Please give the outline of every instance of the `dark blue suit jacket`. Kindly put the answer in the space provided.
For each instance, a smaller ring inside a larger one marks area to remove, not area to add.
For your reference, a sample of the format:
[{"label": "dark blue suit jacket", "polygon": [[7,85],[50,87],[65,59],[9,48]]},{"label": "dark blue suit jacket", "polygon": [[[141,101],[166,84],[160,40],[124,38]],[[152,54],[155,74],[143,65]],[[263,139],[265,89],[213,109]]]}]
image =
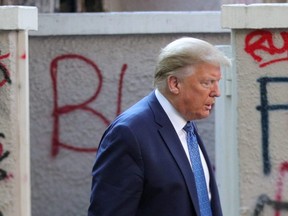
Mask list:
[{"label": "dark blue suit jacket", "polygon": [[[119,116],[115,120],[106,130],[101,140],[92,173],[93,177],[92,184],[91,200],[88,212],[88,216],[195,216],[200,214],[196,193],[195,183],[189,162],[179,139],[174,129],[172,124],[157,99],[153,91],[151,94],[144,98]],[[211,201],[213,216],[222,216],[222,214],[218,192],[212,168],[202,142],[197,133],[199,144],[207,162],[210,174],[210,188],[212,197]]]}]

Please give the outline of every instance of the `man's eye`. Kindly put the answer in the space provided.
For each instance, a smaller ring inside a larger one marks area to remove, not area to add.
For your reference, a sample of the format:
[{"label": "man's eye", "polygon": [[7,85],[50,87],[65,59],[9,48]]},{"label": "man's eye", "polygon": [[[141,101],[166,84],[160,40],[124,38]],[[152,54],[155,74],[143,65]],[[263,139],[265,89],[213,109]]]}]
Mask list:
[{"label": "man's eye", "polygon": [[203,87],[208,88],[210,88],[212,86],[213,82],[212,80],[207,80],[209,81],[204,81],[201,83]]}]

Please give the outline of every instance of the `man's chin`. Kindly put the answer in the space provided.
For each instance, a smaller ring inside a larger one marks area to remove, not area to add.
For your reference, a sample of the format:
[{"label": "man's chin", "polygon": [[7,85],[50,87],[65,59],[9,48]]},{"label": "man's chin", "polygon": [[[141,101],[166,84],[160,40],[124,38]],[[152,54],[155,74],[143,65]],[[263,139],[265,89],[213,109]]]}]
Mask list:
[{"label": "man's chin", "polygon": [[210,110],[204,110],[206,111],[202,113],[201,118],[201,119],[209,117],[212,112],[213,109],[208,109]]},{"label": "man's chin", "polygon": [[202,112],[201,114],[196,115],[196,117],[192,120],[199,120],[204,119],[210,116],[211,112],[212,111],[204,111],[206,112]]}]

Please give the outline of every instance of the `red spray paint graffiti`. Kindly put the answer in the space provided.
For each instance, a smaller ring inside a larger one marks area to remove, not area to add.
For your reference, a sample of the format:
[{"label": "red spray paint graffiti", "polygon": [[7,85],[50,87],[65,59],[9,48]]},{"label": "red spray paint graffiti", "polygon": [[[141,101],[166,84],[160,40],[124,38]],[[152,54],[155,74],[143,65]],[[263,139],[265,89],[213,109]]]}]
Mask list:
[{"label": "red spray paint graffiti", "polygon": [[[288,61],[288,32],[281,32],[280,35],[282,39],[282,46],[278,48],[276,44],[273,40],[273,35],[270,31],[264,30],[256,30],[247,35],[245,39],[245,51],[252,56],[253,59],[259,63],[259,67],[265,67],[271,64],[272,64],[283,61]],[[260,52],[269,53],[268,57],[264,59],[264,56],[261,56]]]},{"label": "red spray paint graffiti", "polygon": [[[282,198],[283,193],[284,183],[285,182],[284,179],[285,175],[288,171],[288,161],[284,162],[283,162],[280,167],[279,171],[279,175],[277,183],[277,189],[275,199],[278,203],[282,203],[283,197]],[[278,208],[275,212],[275,216],[280,216],[280,211]]]},{"label": "red spray paint graffiti", "polygon": [[269,207],[273,209],[275,213],[274,212],[274,216],[280,216],[282,212],[287,212],[288,210],[288,203],[287,201],[283,201],[284,185],[285,181],[284,182],[285,175],[288,171],[288,161],[285,161],[280,165],[276,189],[275,199],[270,199],[268,195],[264,194],[262,194],[258,197],[255,209],[254,210],[253,216],[257,216],[264,215],[264,211],[268,209],[266,208]]},{"label": "red spray paint graffiti", "polygon": [[[9,72],[5,64],[4,64],[0,62],[0,71],[2,71],[3,75],[3,80],[0,80],[0,88],[6,84],[8,82],[10,85],[11,83],[11,81]],[[10,55],[10,53],[8,53],[4,55],[0,55],[0,60],[8,58]]]},{"label": "red spray paint graffiti", "polygon": [[[102,74],[100,70],[96,64],[91,60],[87,58],[80,55],[74,54],[67,54],[65,55],[61,55],[52,60],[50,67],[50,70],[53,88],[54,107],[53,111],[53,115],[54,121],[53,126],[52,145],[51,154],[53,157],[57,156],[60,147],[74,151],[83,152],[93,152],[97,151],[97,148],[86,148],[73,146],[73,145],[61,142],[59,138],[60,134],[60,126],[59,119],[61,115],[70,113],[77,110],[81,110],[92,114],[99,118],[106,126],[111,122],[99,111],[88,106],[91,102],[96,100],[99,95],[101,91],[103,80]],[[92,96],[85,101],[81,103],[74,105],[69,105],[69,104],[61,106],[58,105],[58,85],[57,81],[58,65],[61,61],[65,61],[66,60],[79,60],[92,67],[99,81],[98,87]],[[117,102],[116,115],[120,114],[121,110],[121,102],[122,96],[123,80],[125,73],[127,69],[127,65],[123,64],[120,75],[118,86]]]},{"label": "red spray paint graffiti", "polygon": [[27,58],[26,53],[23,54],[19,57],[23,60],[25,60]]},{"label": "red spray paint graffiti", "polygon": [[[245,46],[244,50],[258,63],[260,68],[262,68],[279,62],[288,61],[288,32],[273,33],[267,30],[256,30],[249,33],[245,38]],[[268,112],[278,110],[287,110],[287,104],[270,104],[267,97],[268,93],[266,88],[267,84],[285,82],[287,81],[287,77],[272,77],[262,77],[256,80],[260,82],[260,90],[261,106],[257,106],[257,110],[261,111],[262,135],[262,142],[263,150],[262,154],[263,158],[263,171],[265,175],[269,175],[271,171],[271,164],[269,152],[269,133],[267,132],[269,128]],[[284,179],[285,175],[288,171],[288,162],[283,162],[279,169],[279,174],[276,189],[276,193],[274,199],[271,199],[267,194],[262,194],[258,197],[253,215],[258,216],[263,215],[265,210],[268,210],[264,206],[268,206],[274,210],[276,216],[280,216],[281,213],[288,211],[288,202],[283,199]]]}]

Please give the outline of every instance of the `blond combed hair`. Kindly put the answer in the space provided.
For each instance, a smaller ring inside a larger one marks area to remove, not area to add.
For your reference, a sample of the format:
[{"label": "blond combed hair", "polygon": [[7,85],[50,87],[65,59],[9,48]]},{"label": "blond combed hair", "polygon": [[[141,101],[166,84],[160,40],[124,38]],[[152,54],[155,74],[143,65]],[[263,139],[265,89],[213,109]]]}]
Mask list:
[{"label": "blond combed hair", "polygon": [[177,74],[181,70],[178,70],[184,68],[187,66],[191,66],[199,64],[206,63],[216,65],[223,65],[227,66],[231,64],[230,60],[221,52],[217,48],[211,44],[205,41],[198,39],[190,37],[184,37],[176,40],[172,42],[162,49],[158,58],[155,71],[154,81],[154,85],[160,90],[164,88],[166,84],[166,79],[168,76]]}]

